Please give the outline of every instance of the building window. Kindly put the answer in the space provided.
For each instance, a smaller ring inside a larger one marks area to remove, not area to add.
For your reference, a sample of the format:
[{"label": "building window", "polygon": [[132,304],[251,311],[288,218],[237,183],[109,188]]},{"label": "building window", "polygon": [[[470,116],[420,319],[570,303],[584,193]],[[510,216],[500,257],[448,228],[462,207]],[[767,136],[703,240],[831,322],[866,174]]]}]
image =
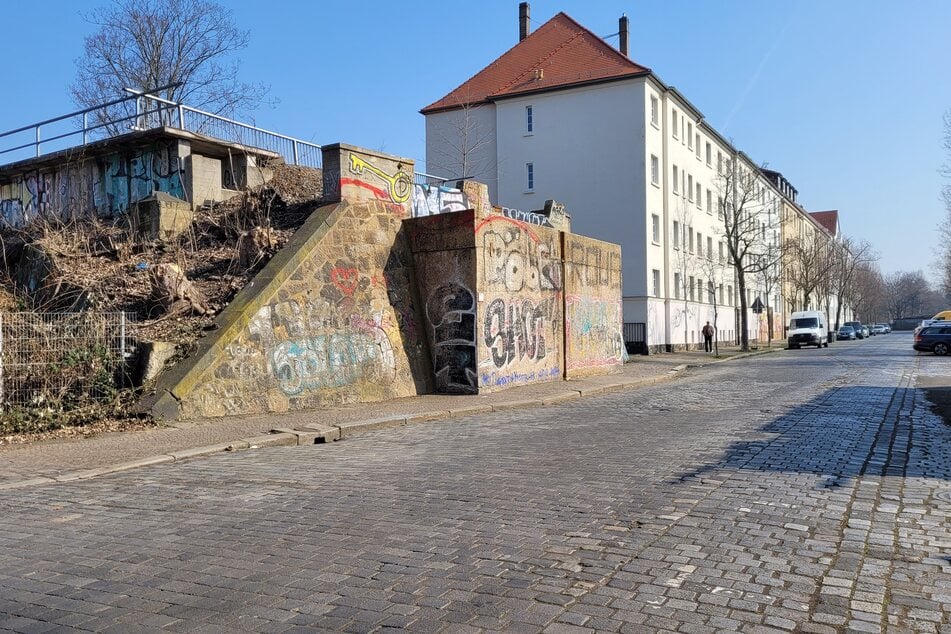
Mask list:
[{"label": "building window", "polygon": [[717,153],[717,170],[718,174],[722,174],[723,172],[723,158],[722,154],[719,150]]},{"label": "building window", "polygon": [[660,271],[656,269],[652,269],[653,285],[653,294],[656,298],[661,296],[661,278]]},{"label": "building window", "polygon": [[714,281],[710,280],[707,287],[708,296],[708,300],[710,303],[714,303],[716,299]]},{"label": "building window", "polygon": [[697,280],[697,290],[698,302],[703,303],[705,302],[703,280],[699,278]]},{"label": "building window", "polygon": [[527,175],[527,184],[526,191],[534,191],[534,168],[533,163],[526,163]]},{"label": "building window", "polygon": [[652,214],[652,240],[654,244],[660,244],[660,229],[659,225],[660,219],[657,214]]},{"label": "building window", "polygon": [[701,158],[701,142],[700,135],[701,134],[697,133],[695,139],[696,157],[699,161]]},{"label": "building window", "polygon": [[713,251],[712,247],[713,245],[712,241],[712,237],[707,237],[707,255],[708,259],[712,260],[713,258]]},{"label": "building window", "polygon": [[652,184],[659,186],[659,158],[655,155],[651,155],[651,178]]},{"label": "building window", "polygon": [[693,175],[688,175],[687,179],[687,183],[686,192],[690,201],[694,201],[693,182]]},{"label": "building window", "polygon": [[719,244],[719,262],[723,264],[724,258],[724,253],[725,251],[724,246],[725,246],[722,240]]},{"label": "building window", "polygon": [[702,258],[703,255],[703,238],[701,233],[697,232],[696,236],[697,244],[697,255]]},{"label": "building window", "polygon": [[694,145],[693,131],[693,127],[692,123],[687,123],[687,134],[686,132],[687,139],[688,149],[693,149]]},{"label": "building window", "polygon": [[672,136],[675,138],[679,138],[679,118],[678,113],[676,109],[672,109]]},{"label": "building window", "polygon": [[719,286],[718,290],[719,296],[719,304],[723,305],[724,301],[724,287],[722,283]]},{"label": "building window", "polygon": [[728,285],[728,296],[729,306],[733,306],[735,301],[734,298],[733,289],[732,285]]},{"label": "building window", "polygon": [[680,224],[676,219],[673,223],[673,249],[679,249],[680,245]]},{"label": "building window", "polygon": [[717,217],[721,220],[723,219],[724,211],[724,199],[718,196],[717,207]]},{"label": "building window", "polygon": [[712,215],[713,211],[712,195],[712,191],[708,188],[706,191],[706,212]]},{"label": "building window", "polygon": [[689,284],[688,288],[689,290],[689,297],[690,301],[695,301],[695,285],[694,276],[689,276]]},{"label": "building window", "polygon": [[679,171],[677,165],[673,165],[672,174],[673,172],[673,191],[675,194],[679,193],[679,180],[680,182]]},{"label": "building window", "polygon": [[526,117],[526,133],[533,133],[533,107],[530,105],[525,107]]},{"label": "building window", "polygon": [[689,237],[689,241],[688,248],[689,246],[689,251],[692,255],[694,252],[694,232],[691,226],[688,233]]},{"label": "building window", "polygon": [[702,202],[701,191],[701,187],[700,182],[696,183],[696,194],[695,198],[696,202],[698,208],[701,208]]},{"label": "building window", "polygon": [[651,96],[651,123],[656,127],[659,123],[659,109],[658,98],[655,96]]},{"label": "building window", "polygon": [[681,273],[675,271],[674,276],[674,293],[675,299],[681,299]]},{"label": "building window", "polygon": [[712,152],[712,148],[711,144],[707,141],[706,146],[706,157],[705,161],[707,166],[711,165]]}]

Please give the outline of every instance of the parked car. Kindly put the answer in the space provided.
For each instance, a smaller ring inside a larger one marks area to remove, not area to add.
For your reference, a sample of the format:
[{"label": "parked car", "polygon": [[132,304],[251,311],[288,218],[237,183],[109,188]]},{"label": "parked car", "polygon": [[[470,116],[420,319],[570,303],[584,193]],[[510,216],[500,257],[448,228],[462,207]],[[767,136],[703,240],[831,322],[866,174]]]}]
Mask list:
[{"label": "parked car", "polygon": [[871,335],[872,337],[871,332],[868,326],[863,324],[861,327],[863,335],[863,338],[869,338]]},{"label": "parked car", "polygon": [[864,339],[866,336],[862,328],[863,328],[861,322],[857,321],[848,321],[844,325],[852,327],[855,331],[858,339]]},{"label": "parked car", "polygon": [[885,323],[887,324],[883,324],[886,330],[886,333],[891,333],[892,331],[890,324]]},{"label": "parked car", "polygon": [[880,324],[873,324],[871,331],[873,335],[886,334],[886,330],[884,325]]},{"label": "parked car", "polygon": [[856,332],[854,328],[850,326],[843,325],[839,329],[837,335],[837,339],[848,340],[856,340],[857,338]]},{"label": "parked car", "polygon": [[951,325],[937,325],[927,326],[915,333],[913,348],[918,351],[926,352],[930,351],[937,355],[946,355],[951,349]]}]

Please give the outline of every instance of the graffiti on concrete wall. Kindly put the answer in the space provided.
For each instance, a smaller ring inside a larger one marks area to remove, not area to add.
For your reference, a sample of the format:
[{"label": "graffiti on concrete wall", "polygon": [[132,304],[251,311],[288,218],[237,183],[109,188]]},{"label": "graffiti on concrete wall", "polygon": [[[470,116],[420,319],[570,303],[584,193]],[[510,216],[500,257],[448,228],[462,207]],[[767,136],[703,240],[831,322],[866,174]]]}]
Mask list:
[{"label": "graffiti on concrete wall", "polygon": [[452,282],[435,287],[430,294],[426,304],[426,317],[433,331],[433,366],[437,389],[451,393],[475,393],[478,387],[476,369],[476,301],[472,291],[461,284]]},{"label": "graffiti on concrete wall", "polygon": [[399,204],[409,202],[413,189],[413,182],[411,176],[401,169],[392,174],[386,172],[354,153],[349,153],[348,172],[355,176],[370,176],[372,181],[349,177],[340,179],[340,184],[360,187],[370,192],[378,199]]},{"label": "graffiti on concrete wall", "polygon": [[517,209],[505,207],[501,208],[504,216],[518,221],[540,226],[549,227],[553,226],[551,222],[547,216],[534,211],[524,211]]},{"label": "graffiti on concrete wall", "polygon": [[156,191],[162,191],[181,199],[185,199],[185,171],[178,153],[178,140],[158,142],[146,148],[129,152],[114,153],[95,160],[84,161],[78,168],[75,164],[58,166],[50,169],[27,172],[0,186],[0,216],[6,225],[20,227],[40,217],[72,218],[96,216],[114,216],[126,213],[130,205],[151,195]]},{"label": "graffiti on concrete wall", "polygon": [[419,184],[414,185],[413,212],[413,217],[423,217],[466,210],[470,208],[467,198],[462,190],[442,185],[432,185]]},{"label": "graffiti on concrete wall", "polygon": [[558,290],[562,289],[561,261],[557,254],[557,233],[546,232],[544,238],[523,223],[501,216],[489,217],[480,224],[482,235],[482,245],[485,253],[483,271],[484,279],[487,284],[500,285],[510,292],[545,290]]},{"label": "graffiti on concrete wall", "polygon": [[566,295],[566,322],[567,342],[566,361],[569,369],[615,365],[621,363],[623,356],[623,338],[621,330],[621,304],[618,298],[606,299],[580,295]]},{"label": "graffiti on concrete wall", "polygon": [[609,245],[594,240],[580,239],[568,240],[566,257],[567,261],[576,266],[570,266],[572,283],[582,287],[587,286],[620,287],[621,255],[615,245]]},{"label": "graffiti on concrete wall", "polygon": [[502,368],[516,361],[526,361],[533,363],[543,361],[549,354],[546,332],[551,321],[553,299],[548,299],[537,303],[530,299],[511,299],[507,301],[501,298],[497,298],[488,303],[483,320],[483,335],[485,344],[490,352],[492,361],[496,368]]}]

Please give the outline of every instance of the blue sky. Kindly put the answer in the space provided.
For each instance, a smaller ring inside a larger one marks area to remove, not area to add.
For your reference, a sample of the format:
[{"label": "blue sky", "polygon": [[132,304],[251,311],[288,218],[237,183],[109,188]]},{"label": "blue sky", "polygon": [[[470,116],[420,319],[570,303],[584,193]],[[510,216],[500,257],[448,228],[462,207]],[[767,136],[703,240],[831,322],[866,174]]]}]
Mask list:
[{"label": "blue sky", "polygon": [[[674,0],[535,0],[530,4],[534,28],[562,10],[601,36],[615,33],[622,12],[631,18],[631,57],[683,92],[718,130],[758,162],[782,172],[800,191],[800,201],[810,210],[838,209],[845,234],[870,241],[879,253],[882,271],[921,269],[934,280],[937,239],[934,228],[943,217],[938,169],[948,158],[942,149],[943,113],[951,107],[951,37],[951,2],[940,0],[902,2],[791,0],[785,2]],[[386,2],[364,0],[360,2],[236,0],[224,3],[233,9],[236,23],[251,32],[251,46],[241,54],[244,79],[268,84],[277,104],[253,115],[259,126],[318,143],[347,142],[422,160],[425,155],[423,118],[417,110],[444,95],[517,42],[518,0]],[[7,61],[0,105],[0,130],[13,128],[73,110],[66,91],[85,36],[94,29],[79,16],[101,2],[49,0],[4,4],[2,52]]]}]

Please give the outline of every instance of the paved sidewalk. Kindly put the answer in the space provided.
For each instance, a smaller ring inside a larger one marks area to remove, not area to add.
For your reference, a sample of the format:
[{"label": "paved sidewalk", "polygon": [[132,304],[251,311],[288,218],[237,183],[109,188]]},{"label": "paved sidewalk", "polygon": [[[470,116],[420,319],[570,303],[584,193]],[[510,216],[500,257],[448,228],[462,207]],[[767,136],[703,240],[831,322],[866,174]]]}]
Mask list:
[{"label": "paved sidewalk", "polygon": [[[745,357],[736,348],[721,348],[721,359],[696,351],[635,357],[617,373],[599,376],[518,387],[487,395],[429,395],[324,409],[275,414],[198,420],[139,431],[109,433],[94,437],[51,441],[0,448],[0,490],[91,477],[107,473],[227,451],[254,449],[267,446],[309,444],[332,441],[372,430],[515,408],[538,407],[609,391],[635,388],[674,378],[690,366]],[[751,354],[774,351],[779,348],[775,343],[773,349],[762,349]]]}]

